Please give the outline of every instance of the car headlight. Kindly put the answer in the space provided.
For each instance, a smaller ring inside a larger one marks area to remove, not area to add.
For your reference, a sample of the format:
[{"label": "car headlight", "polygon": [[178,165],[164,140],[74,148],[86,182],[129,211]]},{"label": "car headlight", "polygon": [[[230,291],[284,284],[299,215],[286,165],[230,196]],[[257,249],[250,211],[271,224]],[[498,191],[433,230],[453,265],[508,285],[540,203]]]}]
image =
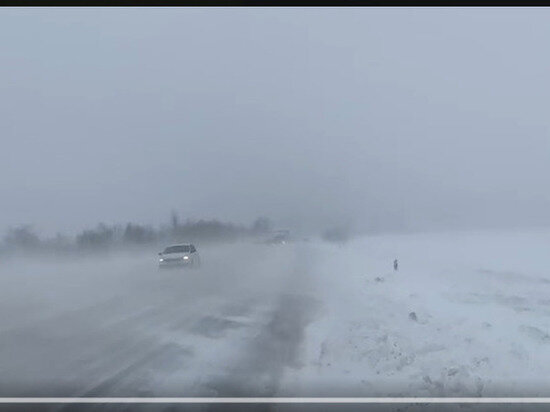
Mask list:
[{"label": "car headlight", "polygon": [[184,256],[183,258],[184,260],[188,260],[190,258],[188,256]]},{"label": "car headlight", "polygon": [[159,261],[162,262],[165,260],[162,258],[160,258]]}]

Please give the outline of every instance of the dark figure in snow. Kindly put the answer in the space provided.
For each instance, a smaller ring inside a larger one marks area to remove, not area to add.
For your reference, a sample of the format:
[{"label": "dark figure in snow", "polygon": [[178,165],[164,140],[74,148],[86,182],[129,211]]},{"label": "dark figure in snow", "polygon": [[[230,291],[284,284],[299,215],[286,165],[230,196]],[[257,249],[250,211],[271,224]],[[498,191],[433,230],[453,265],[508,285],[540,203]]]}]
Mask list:
[{"label": "dark figure in snow", "polygon": [[396,258],[393,263],[394,271],[397,271],[398,269],[398,261]]}]

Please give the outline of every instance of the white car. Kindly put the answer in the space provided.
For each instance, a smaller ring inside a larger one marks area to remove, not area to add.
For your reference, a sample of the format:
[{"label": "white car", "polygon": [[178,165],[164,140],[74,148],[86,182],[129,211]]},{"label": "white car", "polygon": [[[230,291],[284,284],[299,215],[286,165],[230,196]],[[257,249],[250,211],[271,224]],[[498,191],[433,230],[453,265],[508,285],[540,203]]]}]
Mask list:
[{"label": "white car", "polygon": [[192,244],[180,244],[178,245],[172,245],[165,248],[163,252],[159,253],[159,268],[180,267],[184,266],[189,267],[200,267],[200,257],[194,245]]}]

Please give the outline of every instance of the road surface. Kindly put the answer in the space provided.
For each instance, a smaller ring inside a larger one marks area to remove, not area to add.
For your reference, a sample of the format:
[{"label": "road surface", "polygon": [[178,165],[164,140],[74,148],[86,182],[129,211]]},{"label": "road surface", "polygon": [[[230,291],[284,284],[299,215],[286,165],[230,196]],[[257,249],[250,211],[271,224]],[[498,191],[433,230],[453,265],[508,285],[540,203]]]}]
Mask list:
[{"label": "road surface", "polygon": [[285,369],[299,366],[301,344],[306,326],[316,317],[320,303],[306,291],[310,279],[311,253],[305,245],[270,246],[239,244],[201,249],[203,265],[199,270],[156,270],[156,251],[64,260],[16,259],[3,264],[0,270],[1,317],[0,326],[0,396],[105,397],[276,396],[279,382]]}]

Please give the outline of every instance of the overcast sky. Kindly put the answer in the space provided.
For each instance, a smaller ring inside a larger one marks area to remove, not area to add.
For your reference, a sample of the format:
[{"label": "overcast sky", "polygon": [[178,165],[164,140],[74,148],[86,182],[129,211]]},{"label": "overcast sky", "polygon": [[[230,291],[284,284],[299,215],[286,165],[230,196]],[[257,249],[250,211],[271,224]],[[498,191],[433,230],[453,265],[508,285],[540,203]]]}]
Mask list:
[{"label": "overcast sky", "polygon": [[172,208],[183,218],[219,218],[248,224],[258,216],[270,216],[278,225],[311,228],[346,222],[362,228],[404,225],[413,228],[470,227],[489,225],[541,225],[550,223],[550,9],[440,8],[261,8],[50,8],[0,9],[0,232],[20,224],[32,224],[40,233],[73,232],[94,224],[132,221],[156,225],[168,220]]}]

